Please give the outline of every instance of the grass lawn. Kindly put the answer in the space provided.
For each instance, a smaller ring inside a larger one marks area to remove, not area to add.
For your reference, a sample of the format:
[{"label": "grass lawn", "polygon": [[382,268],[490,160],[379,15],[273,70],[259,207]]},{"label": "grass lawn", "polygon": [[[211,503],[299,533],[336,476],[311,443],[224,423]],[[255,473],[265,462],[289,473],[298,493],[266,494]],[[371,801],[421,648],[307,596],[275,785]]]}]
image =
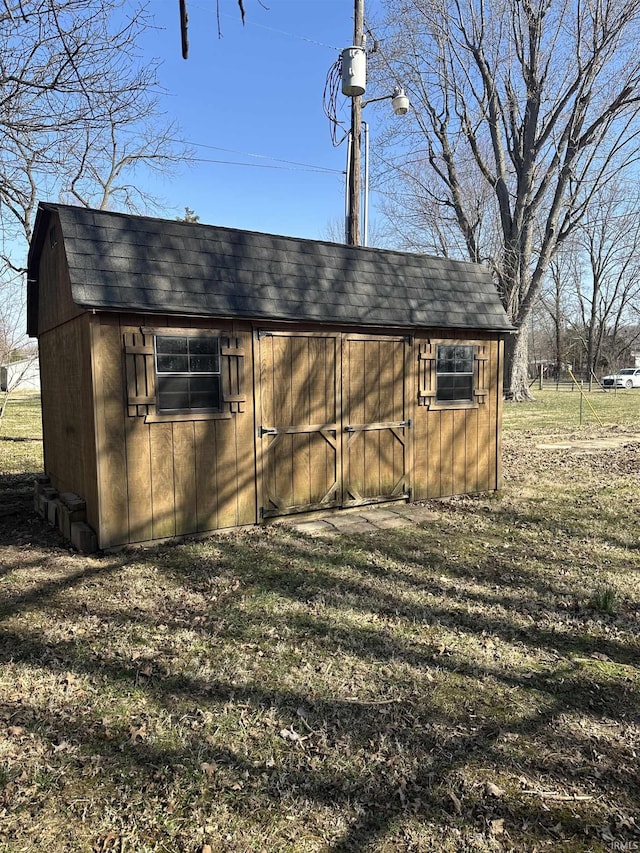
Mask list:
[{"label": "grass lawn", "polygon": [[0,405],[2,409],[2,416],[0,420],[0,475],[10,473],[35,472],[41,471],[43,466],[42,449],[42,430],[40,396],[35,393],[13,394],[0,394]]},{"label": "grass lawn", "polygon": [[[0,546],[0,851],[347,851],[603,851],[640,849],[640,532],[640,392],[589,395],[605,426],[585,414],[580,427],[577,393],[544,391],[536,403],[504,406],[504,489],[500,495],[433,501],[433,522],[361,536],[309,537],[278,524],[195,542],[89,557],[78,556],[30,513],[23,472],[40,468],[39,443],[0,441],[0,470],[20,512],[4,501]],[[620,447],[552,448],[556,436],[629,437]],[[22,444],[35,447],[24,458],[13,455]]]},{"label": "grass lawn", "polygon": [[599,420],[606,427],[610,429],[615,427],[636,429],[640,435],[640,390],[621,390],[604,392],[600,390],[582,394],[577,389],[557,391],[550,387],[541,391],[533,386],[531,390],[535,397],[535,402],[520,404],[505,404],[503,424],[506,431],[534,431],[549,432],[581,429],[586,431],[591,427],[600,426]]}]

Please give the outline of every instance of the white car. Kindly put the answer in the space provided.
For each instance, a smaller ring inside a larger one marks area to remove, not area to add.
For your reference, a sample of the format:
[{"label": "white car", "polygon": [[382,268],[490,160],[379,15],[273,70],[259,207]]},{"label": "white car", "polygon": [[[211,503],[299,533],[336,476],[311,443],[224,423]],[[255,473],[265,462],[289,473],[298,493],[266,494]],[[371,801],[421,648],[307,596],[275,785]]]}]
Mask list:
[{"label": "white car", "polygon": [[640,368],[624,368],[615,374],[604,376],[601,381],[603,388],[624,388],[628,389],[640,387]]}]

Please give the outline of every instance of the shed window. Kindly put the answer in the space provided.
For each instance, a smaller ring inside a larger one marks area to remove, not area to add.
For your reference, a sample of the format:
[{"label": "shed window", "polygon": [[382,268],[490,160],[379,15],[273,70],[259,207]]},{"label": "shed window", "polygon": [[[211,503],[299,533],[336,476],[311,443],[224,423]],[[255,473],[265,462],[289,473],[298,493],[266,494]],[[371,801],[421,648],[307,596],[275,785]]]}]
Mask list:
[{"label": "shed window", "polygon": [[470,345],[437,345],[436,377],[437,381],[436,398],[438,402],[447,403],[473,400],[474,351],[474,347]]},{"label": "shed window", "polygon": [[221,395],[220,342],[217,336],[174,336],[156,335],[155,340],[157,409],[160,413],[185,412],[221,412]]}]

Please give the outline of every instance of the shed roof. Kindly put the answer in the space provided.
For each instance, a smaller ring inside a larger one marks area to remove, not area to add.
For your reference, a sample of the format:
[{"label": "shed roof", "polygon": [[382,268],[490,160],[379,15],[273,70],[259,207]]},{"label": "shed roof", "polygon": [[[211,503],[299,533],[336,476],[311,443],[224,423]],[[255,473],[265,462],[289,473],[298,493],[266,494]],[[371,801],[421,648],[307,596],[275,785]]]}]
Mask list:
[{"label": "shed roof", "polygon": [[73,302],[86,309],[189,315],[232,316],[247,318],[376,326],[465,328],[506,332],[512,329],[488,270],[478,265],[432,256],[336,244],[221,227],[53,204],[40,204],[29,259],[29,276],[37,276],[37,262],[51,213],[59,216],[71,283]]}]

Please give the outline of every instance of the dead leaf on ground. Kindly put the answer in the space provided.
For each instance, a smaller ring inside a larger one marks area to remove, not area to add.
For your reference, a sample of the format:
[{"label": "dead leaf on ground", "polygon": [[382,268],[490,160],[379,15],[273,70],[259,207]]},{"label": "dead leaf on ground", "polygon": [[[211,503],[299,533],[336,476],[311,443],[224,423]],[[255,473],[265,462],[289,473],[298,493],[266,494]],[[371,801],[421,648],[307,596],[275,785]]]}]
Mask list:
[{"label": "dead leaf on ground", "polygon": [[280,731],[280,735],[283,739],[288,740],[294,742],[299,742],[305,739],[291,727],[292,728],[285,728]]},{"label": "dead leaf on ground", "polygon": [[144,741],[147,736],[147,729],[144,724],[138,727],[134,726],[130,726],[129,733],[130,731],[130,742],[134,744],[140,741]]},{"label": "dead leaf on ground", "polygon": [[505,791],[490,781],[486,781],[485,788],[487,794],[494,797],[499,798],[505,795]]},{"label": "dead leaf on ground", "polygon": [[499,835],[503,834],[504,830],[504,819],[493,819],[490,824],[490,831],[492,835]]}]

